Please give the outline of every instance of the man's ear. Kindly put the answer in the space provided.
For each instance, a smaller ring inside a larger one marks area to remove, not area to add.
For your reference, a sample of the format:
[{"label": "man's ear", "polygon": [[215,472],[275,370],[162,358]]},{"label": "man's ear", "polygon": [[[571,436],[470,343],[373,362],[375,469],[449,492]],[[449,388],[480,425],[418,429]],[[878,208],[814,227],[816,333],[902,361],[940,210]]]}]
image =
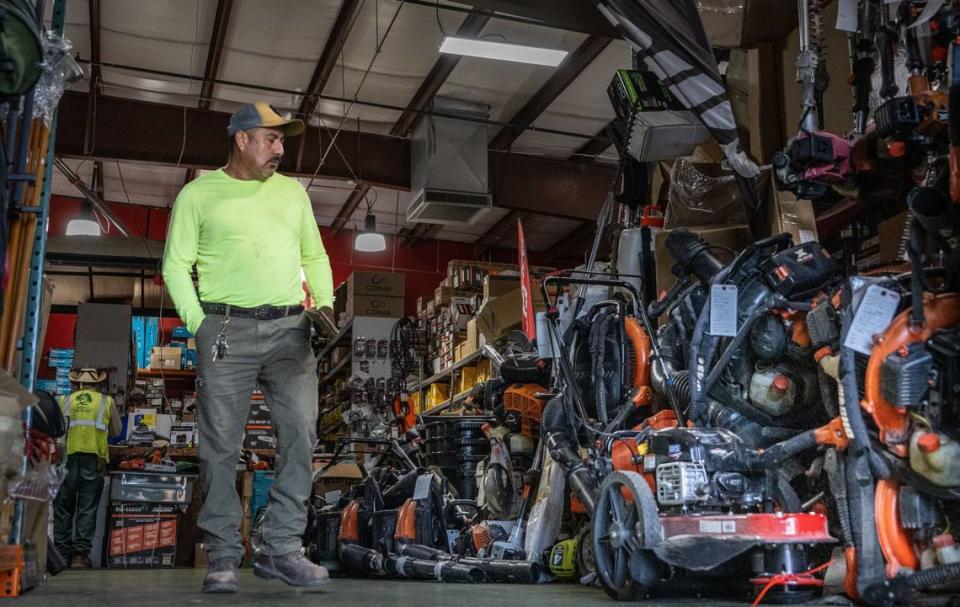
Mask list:
[{"label": "man's ear", "polygon": [[243,130],[239,130],[234,136],[235,143],[237,147],[242,152],[249,138],[247,133]]}]

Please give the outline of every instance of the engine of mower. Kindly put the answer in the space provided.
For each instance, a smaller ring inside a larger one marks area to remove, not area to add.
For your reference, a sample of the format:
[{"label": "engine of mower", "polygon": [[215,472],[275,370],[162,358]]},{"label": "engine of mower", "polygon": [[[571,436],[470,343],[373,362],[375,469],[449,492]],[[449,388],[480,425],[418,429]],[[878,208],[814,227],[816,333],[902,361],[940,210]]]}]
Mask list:
[{"label": "engine of mower", "polygon": [[648,480],[653,479],[652,485],[661,512],[665,514],[705,513],[710,512],[735,513],[755,512],[771,497],[766,473],[755,466],[756,454],[745,447],[742,441],[732,432],[720,429],[672,428],[656,432],[637,446],[642,459],[642,469]]}]

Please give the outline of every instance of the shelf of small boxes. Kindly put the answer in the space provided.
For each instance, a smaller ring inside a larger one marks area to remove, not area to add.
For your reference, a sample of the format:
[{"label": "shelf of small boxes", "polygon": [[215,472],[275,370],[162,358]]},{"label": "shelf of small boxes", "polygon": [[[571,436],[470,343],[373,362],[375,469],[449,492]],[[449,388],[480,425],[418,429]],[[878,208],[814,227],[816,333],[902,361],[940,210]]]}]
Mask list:
[{"label": "shelf of small boxes", "polygon": [[[405,277],[403,273],[355,271],[335,289],[334,315],[338,322],[339,332],[320,349],[318,356],[319,398],[318,436],[325,441],[335,440],[345,427],[342,415],[351,405],[353,393],[349,379],[355,375],[358,361],[361,365],[366,358],[387,359],[390,345],[383,335],[374,342],[378,353],[372,356],[367,353],[357,353],[357,347],[368,348],[370,340],[364,333],[376,319],[397,319],[403,316],[405,285]],[[381,353],[381,345],[385,345],[386,350]],[[360,335],[355,331],[359,326]]]},{"label": "shelf of small boxes", "polygon": [[[423,382],[426,391],[424,411],[445,403],[451,396],[447,382],[454,386],[453,400],[462,399],[472,386],[485,380],[481,369],[473,379],[468,365],[447,376],[443,372],[453,369],[459,362],[472,356],[488,341],[492,341],[508,331],[519,327],[521,320],[519,269],[518,265],[453,259],[448,265],[446,277],[436,289],[432,298],[422,297],[418,299],[418,327],[426,339],[422,354],[431,362],[430,369],[436,377]],[[532,277],[539,278],[554,269],[534,266],[530,268]],[[535,285],[533,296],[535,308],[543,309],[543,302],[539,290]]]}]

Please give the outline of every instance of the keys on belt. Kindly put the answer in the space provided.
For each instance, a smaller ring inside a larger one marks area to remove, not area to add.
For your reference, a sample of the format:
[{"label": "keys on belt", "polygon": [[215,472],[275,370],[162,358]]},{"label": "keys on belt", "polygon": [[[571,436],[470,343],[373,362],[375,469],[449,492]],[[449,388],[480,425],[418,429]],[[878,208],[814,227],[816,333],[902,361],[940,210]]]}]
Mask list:
[{"label": "keys on belt", "polygon": [[211,348],[212,360],[216,361],[226,357],[229,347],[227,336],[227,330],[231,316],[261,320],[270,320],[282,318],[301,313],[303,309],[302,305],[282,306],[262,306],[255,308],[247,308],[215,303],[202,303],[201,306],[205,313],[210,314],[223,315],[216,340]]}]

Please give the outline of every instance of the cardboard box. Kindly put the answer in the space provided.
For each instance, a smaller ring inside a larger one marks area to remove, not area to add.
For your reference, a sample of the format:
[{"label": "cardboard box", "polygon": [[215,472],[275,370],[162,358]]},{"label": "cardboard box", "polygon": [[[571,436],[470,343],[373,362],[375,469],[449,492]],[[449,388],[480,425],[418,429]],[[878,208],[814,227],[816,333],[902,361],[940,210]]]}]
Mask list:
[{"label": "cardboard box", "polygon": [[244,442],[243,449],[272,449],[276,448],[276,438],[271,426],[247,426],[245,430]]},{"label": "cardboard box", "polygon": [[355,271],[347,278],[347,299],[360,295],[367,295],[383,297],[403,297],[405,293],[405,275],[401,273]]},{"label": "cardboard box", "polygon": [[447,384],[439,383],[431,384],[426,394],[426,410],[437,406],[450,398],[450,386]]},{"label": "cardboard box", "polygon": [[172,447],[191,447],[195,446],[196,440],[196,422],[180,422],[171,426],[170,433],[170,443]]},{"label": "cardboard box", "polygon": [[399,318],[403,317],[404,305],[404,297],[385,297],[370,295],[355,295],[347,302],[346,311],[346,316],[349,320],[356,316],[378,317],[389,318]]},{"label": "cardboard box", "polygon": [[483,300],[499,297],[519,288],[520,275],[513,275],[502,274],[498,275],[488,275],[484,278],[483,285]]},{"label": "cardboard box", "polygon": [[480,382],[478,381],[479,373],[478,367],[474,366],[465,366],[460,371],[460,376],[457,385],[456,394],[460,394],[469,391]]},{"label": "cardboard box", "polygon": [[798,26],[796,0],[698,0],[697,4],[705,32],[711,46],[719,48],[744,48],[752,46],[759,42],[779,42]]},{"label": "cardboard box", "polygon": [[336,464],[332,466],[321,474],[314,482],[313,487],[313,491],[315,495],[325,496],[329,492],[336,491],[347,492],[355,484],[359,484],[362,480],[363,476],[359,467],[356,463],[345,462]]},{"label": "cardboard box", "polygon": [[154,408],[140,408],[128,413],[127,432],[126,440],[130,440],[132,432],[141,425],[154,432],[158,431],[158,409]]},{"label": "cardboard box", "polygon": [[[522,302],[520,289],[517,289],[500,297],[486,301],[478,313],[476,319],[478,333],[484,336],[489,342],[498,338],[508,331],[521,328],[522,322]],[[538,288],[533,287],[533,302],[534,312],[545,310],[545,304]]]},{"label": "cardboard box", "polygon": [[[745,225],[725,225],[723,226],[698,226],[689,230],[692,233],[710,244],[739,251],[752,241],[749,228]],[[671,271],[676,262],[666,247],[666,239],[673,230],[662,230],[655,233],[654,252],[656,263],[657,290],[669,290],[676,281],[677,277]]]},{"label": "cardboard box", "polygon": [[775,187],[768,206],[767,221],[770,235],[785,233],[789,233],[795,245],[818,240],[816,221],[812,202],[808,200],[798,200],[792,192],[786,191],[777,191]]},{"label": "cardboard box", "polygon": [[464,356],[469,355],[480,348],[480,338],[477,318],[473,318],[467,322],[466,329],[466,337],[463,346],[465,351]]},{"label": "cardboard box", "polygon": [[476,314],[479,306],[479,302],[477,296],[468,297],[456,296],[450,299],[449,313],[450,327],[456,331],[465,331],[468,323]]},{"label": "cardboard box", "polygon": [[173,568],[175,564],[179,507],[173,504],[118,502],[111,502],[111,511],[109,558],[108,565],[112,568]]},{"label": "cardboard box", "polygon": [[150,360],[150,369],[177,370],[181,369],[181,362],[182,352],[181,348],[173,347],[153,347],[151,351]]},{"label": "cardboard box", "polygon": [[250,405],[247,422],[248,426],[272,425],[272,419],[271,410],[268,404],[261,398],[257,399],[252,399]]},{"label": "cardboard box", "polygon": [[696,147],[709,139],[710,133],[698,118],[691,111],[658,111],[637,113],[633,121],[628,146],[629,154],[640,161],[652,161],[670,159],[690,154]]}]

